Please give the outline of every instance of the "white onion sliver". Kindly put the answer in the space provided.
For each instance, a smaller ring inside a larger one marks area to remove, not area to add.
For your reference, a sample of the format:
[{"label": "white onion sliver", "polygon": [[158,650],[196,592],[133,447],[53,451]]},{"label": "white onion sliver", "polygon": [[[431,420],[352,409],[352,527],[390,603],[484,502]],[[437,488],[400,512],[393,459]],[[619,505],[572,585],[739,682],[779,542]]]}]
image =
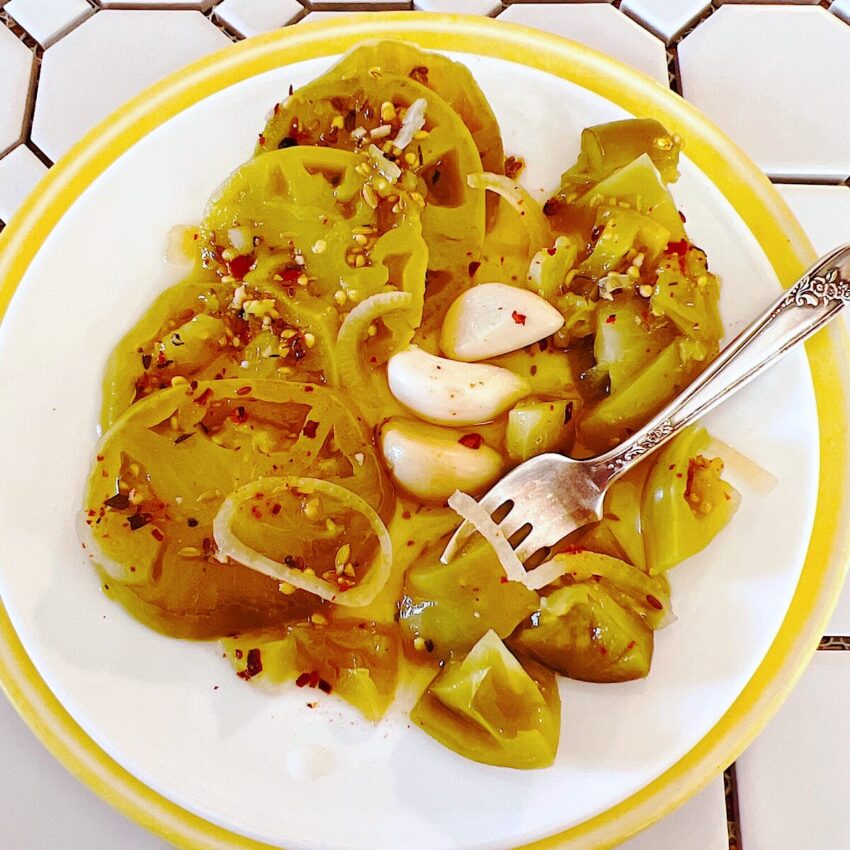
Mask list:
[{"label": "white onion sliver", "polygon": [[427,107],[427,101],[423,98],[418,98],[409,107],[402,123],[398,134],[393,142],[394,146],[403,151],[412,140],[415,134],[424,127]]},{"label": "white onion sliver", "polygon": [[379,148],[375,144],[370,144],[368,150],[371,163],[376,170],[387,180],[391,183],[395,183],[401,175],[401,170],[398,165],[386,158]]},{"label": "white onion sliver", "polygon": [[528,588],[535,591],[545,587],[565,574],[568,568],[566,562],[558,559],[552,559],[545,562],[534,569],[526,572],[524,579],[522,579],[522,583]]},{"label": "white onion sliver", "polygon": [[705,454],[720,457],[729,470],[738,476],[759,495],[765,495],[774,489],[778,482],[777,477],[753,460],[740,452],[730,445],[712,436],[705,450]]},{"label": "white onion sliver", "polygon": [[475,528],[490,544],[494,550],[509,580],[525,583],[528,574],[502,531],[483,507],[472,497],[460,491],[455,491],[448,500],[448,505],[461,517],[472,524]]}]

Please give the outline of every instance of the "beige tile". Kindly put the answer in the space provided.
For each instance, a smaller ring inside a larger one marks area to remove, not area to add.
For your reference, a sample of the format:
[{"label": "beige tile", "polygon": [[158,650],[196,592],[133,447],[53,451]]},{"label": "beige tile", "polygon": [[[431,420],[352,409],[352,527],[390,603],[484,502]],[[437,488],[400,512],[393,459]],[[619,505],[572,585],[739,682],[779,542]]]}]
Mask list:
[{"label": "beige tile", "polygon": [[46,166],[24,145],[20,145],[13,150],[0,160],[0,220],[8,223],[14,212],[47,170]]},{"label": "beige tile", "polygon": [[243,36],[248,37],[283,27],[305,11],[303,6],[296,0],[224,0],[215,10],[215,17]]},{"label": "beige tile", "polygon": [[736,764],[743,847],[749,850],[846,850],[848,843],[847,813],[850,809],[850,737],[847,733],[847,718],[850,713],[850,651],[819,651],[799,683],[777,715]]},{"label": "beige tile", "polygon": [[90,128],[117,107],[149,85],[201,56],[231,43],[228,37],[197,11],[101,11],[44,52],[32,133],[33,141],[52,159],[57,159]]},{"label": "beige tile", "polygon": [[816,6],[746,6],[726,4],[679,43],[678,52],[684,95],[737,141],[765,171],[774,176],[844,180],[850,173],[850,99],[847,95],[850,72],[850,29],[827,10]]},{"label": "beige tile", "polygon": [[623,0],[620,8],[655,33],[667,43],[689,25],[709,8],[711,0]]},{"label": "beige tile", "polygon": [[192,9],[207,10],[215,4],[218,0],[99,0],[99,4],[105,8],[116,9],[128,9],[152,7],[172,7],[176,9]]},{"label": "beige tile", "polygon": [[562,4],[540,3],[522,3],[510,6],[498,16],[498,20],[518,23],[542,29],[571,39],[601,51],[648,74],[666,86],[668,82],[666,51],[664,44],[648,31],[607,3],[574,3]]},{"label": "beige tile", "polygon": [[29,91],[34,54],[7,28],[0,23],[0,155],[21,139],[23,128],[23,123]]},{"label": "beige tile", "polygon": [[41,45],[46,47],[85,17],[94,13],[93,8],[84,0],[10,0],[3,9]]},{"label": "beige tile", "polygon": [[618,850],[683,850],[690,848],[701,850],[729,850],[728,832],[723,779],[721,775],[701,792],[665,818],[620,846]]}]

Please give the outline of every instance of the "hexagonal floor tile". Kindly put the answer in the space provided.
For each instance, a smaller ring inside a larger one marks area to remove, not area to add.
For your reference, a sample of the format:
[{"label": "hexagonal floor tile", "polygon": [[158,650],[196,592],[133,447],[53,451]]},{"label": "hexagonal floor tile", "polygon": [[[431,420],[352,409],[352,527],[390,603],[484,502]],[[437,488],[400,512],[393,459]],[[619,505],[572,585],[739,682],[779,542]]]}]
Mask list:
[{"label": "hexagonal floor tile", "polygon": [[850,24],[850,0],[835,0],[829,8],[830,11]]},{"label": "hexagonal floor tile", "polygon": [[511,5],[498,16],[498,20],[507,21],[528,25],[566,37],[606,53],[648,74],[666,86],[668,82],[666,51],[664,44],[648,31],[607,3],[572,3],[564,4],[542,3],[522,3]]},{"label": "hexagonal floor tile", "polygon": [[816,6],[753,6],[725,5],[680,42],[678,55],[684,95],[734,138],[768,174],[779,177],[846,179],[850,173],[850,99],[846,96],[850,70],[850,29],[827,10]]},{"label": "hexagonal floor tile", "polygon": [[0,155],[21,139],[25,111],[28,97],[33,60],[33,54],[11,31],[0,23],[0,97]]},{"label": "hexagonal floor tile", "polygon": [[7,14],[12,18],[41,45],[46,47],[86,16],[94,13],[92,6],[84,0],[11,0],[4,7]]},{"label": "hexagonal floor tile", "polygon": [[0,160],[0,220],[8,223],[11,217],[20,204],[47,170],[46,166],[24,145],[20,145]]},{"label": "hexagonal floor tile", "polygon": [[414,0],[414,9],[429,12],[456,13],[490,15],[502,7],[499,0]]},{"label": "hexagonal floor tile", "polygon": [[850,747],[846,719],[850,710],[850,651],[818,651],[794,691],[768,726],[736,763],[741,821],[742,845],[748,850],[842,850],[848,846],[846,813],[850,804],[850,788],[847,781],[847,764],[850,759]]},{"label": "hexagonal floor tile", "polygon": [[224,0],[215,10],[215,17],[229,26],[236,32],[243,36],[248,37],[283,27],[305,11],[303,6],[296,0]]},{"label": "hexagonal floor tile", "polygon": [[166,7],[170,6],[179,9],[191,9],[206,10],[215,4],[216,0],[99,0],[99,4],[105,8],[123,9],[134,8],[157,7]]},{"label": "hexagonal floor tile", "polygon": [[711,0],[623,0],[619,8],[640,22],[668,43],[709,8]]},{"label": "hexagonal floor tile", "polygon": [[100,11],[44,53],[32,132],[33,141],[52,159],[57,159],[92,126],[146,86],[201,56],[231,43],[228,37],[197,11]]}]

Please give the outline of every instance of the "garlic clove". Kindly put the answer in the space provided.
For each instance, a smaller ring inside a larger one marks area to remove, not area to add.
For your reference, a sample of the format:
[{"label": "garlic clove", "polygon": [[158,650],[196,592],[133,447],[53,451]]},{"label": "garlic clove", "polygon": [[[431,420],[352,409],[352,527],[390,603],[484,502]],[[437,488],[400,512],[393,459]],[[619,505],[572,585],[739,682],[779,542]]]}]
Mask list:
[{"label": "garlic clove", "polygon": [[458,362],[430,354],[413,345],[391,356],[387,364],[387,376],[390,390],[395,398],[424,420],[437,424],[465,426],[491,421],[531,391],[527,380],[502,367],[485,364]]},{"label": "garlic clove", "polygon": [[443,502],[456,490],[477,494],[498,478],[502,470],[503,462],[501,455],[483,442],[478,434],[426,424],[409,418],[393,417],[383,425],[380,435],[380,448],[391,476],[397,484],[416,497],[425,501]]},{"label": "garlic clove", "polygon": [[526,289],[499,283],[483,283],[470,288],[453,302],[446,314],[440,337],[442,351],[451,359],[472,362],[487,359],[519,349],[545,338],[560,329],[565,321],[563,315],[542,297]]}]

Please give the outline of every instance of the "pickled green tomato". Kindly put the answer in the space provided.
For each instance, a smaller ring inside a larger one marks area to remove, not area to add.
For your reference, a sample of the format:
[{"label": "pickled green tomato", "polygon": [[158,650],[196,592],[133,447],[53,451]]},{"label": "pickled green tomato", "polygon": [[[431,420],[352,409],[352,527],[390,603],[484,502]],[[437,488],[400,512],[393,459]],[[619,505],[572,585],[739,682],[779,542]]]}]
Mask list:
[{"label": "pickled green tomato", "polygon": [[555,760],[560,731],[560,699],[555,678],[551,672],[533,663],[521,664],[509,651],[494,631],[487,631],[465,657],[451,659],[435,677],[411,712],[411,719],[439,742],[461,755],[476,761],[499,766],[527,769],[547,767]]}]

